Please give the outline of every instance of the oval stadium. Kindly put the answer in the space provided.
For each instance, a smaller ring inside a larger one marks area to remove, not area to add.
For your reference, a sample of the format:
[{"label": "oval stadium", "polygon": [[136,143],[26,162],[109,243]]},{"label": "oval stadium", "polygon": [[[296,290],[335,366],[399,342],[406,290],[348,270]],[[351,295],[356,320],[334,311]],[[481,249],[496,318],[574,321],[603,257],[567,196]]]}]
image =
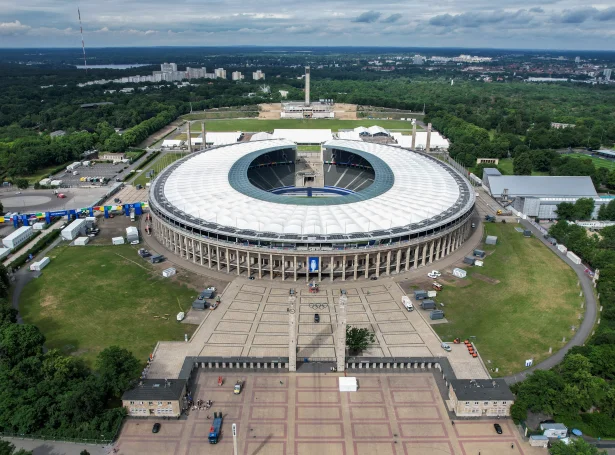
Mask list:
[{"label": "oval stadium", "polygon": [[469,182],[453,168],[432,156],[394,146],[368,142],[336,139],[325,142],[319,152],[302,151],[295,143],[284,139],[267,139],[211,148],[188,155],[163,170],[152,183],[150,190],[150,205],[153,221],[153,232],[160,243],[179,256],[204,267],[246,277],[289,280],[351,280],[398,274],[411,269],[428,265],[456,250],[471,233],[471,218],[475,203],[475,194]]}]

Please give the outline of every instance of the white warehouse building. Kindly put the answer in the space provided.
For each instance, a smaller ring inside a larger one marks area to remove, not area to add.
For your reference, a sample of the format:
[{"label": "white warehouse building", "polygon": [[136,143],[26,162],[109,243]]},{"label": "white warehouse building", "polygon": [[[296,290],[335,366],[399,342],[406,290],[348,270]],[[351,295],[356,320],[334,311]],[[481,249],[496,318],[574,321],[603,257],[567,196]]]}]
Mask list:
[{"label": "white warehouse building", "polygon": [[2,242],[5,247],[13,250],[33,236],[34,232],[32,226],[22,226],[3,239]]}]

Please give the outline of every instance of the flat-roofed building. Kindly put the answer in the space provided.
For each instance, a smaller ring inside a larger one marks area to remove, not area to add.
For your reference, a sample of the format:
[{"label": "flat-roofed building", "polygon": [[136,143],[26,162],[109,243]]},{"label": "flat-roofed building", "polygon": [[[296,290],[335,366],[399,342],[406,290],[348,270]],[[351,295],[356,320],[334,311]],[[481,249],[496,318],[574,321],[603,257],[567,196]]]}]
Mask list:
[{"label": "flat-roofed building", "polygon": [[122,397],[122,403],[129,416],[142,417],[176,417],[180,416],[183,406],[184,398],[186,394],[186,381],[178,379],[164,380],[166,379],[142,379],[136,387],[125,392]]},{"label": "flat-roofed building", "polygon": [[450,405],[456,416],[474,417],[485,416],[509,416],[511,407],[514,402],[514,396],[504,379],[452,379],[449,384],[449,395]]}]

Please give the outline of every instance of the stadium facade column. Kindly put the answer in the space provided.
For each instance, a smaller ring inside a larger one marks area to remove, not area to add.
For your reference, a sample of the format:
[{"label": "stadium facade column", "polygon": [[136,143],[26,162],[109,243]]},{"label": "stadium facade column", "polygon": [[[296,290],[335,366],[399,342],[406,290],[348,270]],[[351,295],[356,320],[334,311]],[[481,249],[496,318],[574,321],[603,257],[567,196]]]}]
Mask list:
[{"label": "stadium facade column", "polygon": [[400,273],[401,259],[402,252],[401,249],[397,251],[396,268],[395,273],[398,274]]},{"label": "stadium facade column", "polygon": [[220,250],[219,246],[216,246],[216,256],[217,270],[219,271],[221,270],[220,257]]},{"label": "stadium facade column", "polygon": [[430,257],[430,263],[433,263],[434,261],[434,250],[435,242],[433,239],[430,244],[430,251],[429,255]]},{"label": "stadium facade column", "polygon": [[420,243],[415,246],[414,253],[414,257],[413,268],[416,269],[418,268],[419,252]]},{"label": "stadium facade column", "polygon": [[211,252],[211,248],[210,244],[207,244],[207,252],[208,262],[209,268],[212,268],[212,261]]},{"label": "stadium facade column", "polygon": [[258,256],[258,275],[259,279],[262,279],[262,265],[261,254],[259,251]]},{"label": "stadium facade column", "polygon": [[386,275],[390,276],[391,255],[391,253],[390,249],[387,253],[387,258],[386,271]]},{"label": "stadium facade column", "polygon": [[293,256],[293,260],[294,278],[295,283],[297,280],[297,271],[298,267],[297,262],[297,256]]},{"label": "stadium facade column", "polygon": [[369,253],[367,253],[365,257],[365,276],[364,276],[366,279],[369,278]]},{"label": "stadium facade column", "polygon": [[405,263],[405,271],[407,272],[409,269],[409,264],[411,252],[411,247],[408,247],[406,252]]},{"label": "stadium facade column", "polygon": [[354,257],[354,280],[357,280],[358,274],[358,269],[359,257],[360,256],[356,255]]},{"label": "stadium facade column", "polygon": [[250,253],[248,250],[246,258],[247,270],[247,276],[250,277],[251,275],[251,270]]},{"label": "stadium facade column", "polygon": [[[306,283],[309,283],[309,258],[307,255],[305,258],[305,263],[304,261],[306,273]],[[320,263],[319,265],[319,270],[320,268]]]},{"label": "stadium facade column", "polygon": [[347,298],[346,294],[341,294],[339,298],[338,315],[338,323],[336,341],[336,345],[337,371],[341,372],[345,370],[346,342],[347,313],[346,308]]},{"label": "stadium facade column", "polygon": [[380,276],[381,253],[379,251],[376,256],[376,270],[375,274],[377,278],[378,277]]},{"label": "stadium facade column", "polygon": [[273,280],[274,278],[274,271],[273,256],[271,253],[269,256],[269,261],[270,279]]},{"label": "stadium facade column", "polygon": [[236,260],[236,265],[237,275],[239,276],[241,272],[241,271],[240,262],[241,264],[240,258],[241,260],[240,252],[239,250],[235,250]]},{"label": "stadium facade column", "polygon": [[447,245],[448,239],[448,234],[442,238],[442,246],[441,255],[443,258],[446,254]]},{"label": "stadium facade column", "polygon": [[203,266],[204,266],[204,243],[199,241],[199,245],[200,261],[200,265]]},{"label": "stadium facade column", "polygon": [[[324,265],[322,261],[322,257],[320,256],[318,256],[318,281],[321,282],[322,280],[322,269]],[[309,265],[309,262],[308,263]]]},{"label": "stadium facade column", "polygon": [[281,265],[282,281],[285,281],[285,257],[283,254],[281,257]]},{"label": "stadium facade column", "polygon": [[440,258],[441,239],[440,237],[437,241],[435,255],[435,260],[439,260]]},{"label": "stadium facade column", "polygon": [[290,295],[289,298],[289,365],[289,372],[296,372],[297,345],[296,322],[296,307],[295,309],[296,295]]},{"label": "stadium facade column", "polygon": [[226,248],[225,251],[227,266],[227,273],[231,274],[231,258],[230,253],[228,248]]},{"label": "stadium facade column", "polygon": [[342,273],[342,281],[345,281],[346,273],[347,258],[346,255],[343,255]]},{"label": "stadium facade column", "polygon": [[425,266],[426,264],[427,246],[427,243],[423,243],[422,246],[423,244],[422,264],[422,266]]},{"label": "stadium facade column", "polygon": [[330,281],[333,281],[334,279],[334,256],[331,256],[330,273]]}]

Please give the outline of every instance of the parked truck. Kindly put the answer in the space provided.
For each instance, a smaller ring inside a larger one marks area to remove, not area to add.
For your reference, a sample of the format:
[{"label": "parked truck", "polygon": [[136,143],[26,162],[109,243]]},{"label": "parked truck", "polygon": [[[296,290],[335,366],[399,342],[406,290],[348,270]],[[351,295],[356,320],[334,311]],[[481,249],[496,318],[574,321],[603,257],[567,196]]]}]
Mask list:
[{"label": "parked truck", "polygon": [[211,425],[208,439],[210,444],[217,444],[220,436],[223,419],[221,412],[214,412],[214,417],[212,425]]},{"label": "parked truck", "polygon": [[402,296],[402,298],[401,300],[403,305],[406,309],[409,312],[414,310],[413,304],[408,296]]}]

